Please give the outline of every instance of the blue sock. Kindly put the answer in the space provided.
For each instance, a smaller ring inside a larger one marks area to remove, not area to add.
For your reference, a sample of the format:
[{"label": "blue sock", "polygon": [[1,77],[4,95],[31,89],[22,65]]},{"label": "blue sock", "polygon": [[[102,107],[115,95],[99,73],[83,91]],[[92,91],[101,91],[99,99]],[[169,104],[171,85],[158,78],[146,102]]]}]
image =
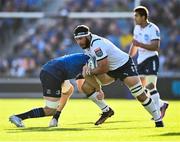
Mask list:
[{"label": "blue sock", "polygon": [[33,118],[44,117],[45,115],[43,108],[36,108],[34,109],[33,109],[27,112],[21,114],[15,115],[18,117],[22,119],[22,120],[30,118]]}]

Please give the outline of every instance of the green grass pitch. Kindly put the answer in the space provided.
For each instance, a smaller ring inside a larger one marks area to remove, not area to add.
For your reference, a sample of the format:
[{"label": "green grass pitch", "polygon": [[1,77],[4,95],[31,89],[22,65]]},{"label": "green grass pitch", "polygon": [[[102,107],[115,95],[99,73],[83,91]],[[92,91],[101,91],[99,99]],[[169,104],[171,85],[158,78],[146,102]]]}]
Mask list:
[{"label": "green grass pitch", "polygon": [[167,142],[180,141],[180,101],[169,101],[170,105],[168,109],[167,113],[164,119],[165,127],[163,128],[154,128],[154,122],[150,120],[150,116],[136,100],[132,100],[110,99],[106,100],[109,105],[114,109],[115,115],[107,120],[103,125],[99,126],[95,126],[94,123],[99,117],[100,110],[90,100],[82,99],[71,99],[61,115],[59,127],[55,128],[47,128],[51,117],[42,118],[25,120],[24,122],[26,127],[24,128],[16,128],[12,123],[8,122],[8,118],[10,115],[20,113],[31,109],[37,107],[44,106],[44,101],[41,99],[0,99],[0,141],[6,142],[7,141],[15,141],[13,142],[22,141],[39,141],[48,142],[53,141],[68,142],[70,141],[75,142],[79,141],[84,142],[101,142],[110,141],[114,142],[121,141],[133,141],[140,142],[145,141],[149,142],[151,141],[156,142]]}]

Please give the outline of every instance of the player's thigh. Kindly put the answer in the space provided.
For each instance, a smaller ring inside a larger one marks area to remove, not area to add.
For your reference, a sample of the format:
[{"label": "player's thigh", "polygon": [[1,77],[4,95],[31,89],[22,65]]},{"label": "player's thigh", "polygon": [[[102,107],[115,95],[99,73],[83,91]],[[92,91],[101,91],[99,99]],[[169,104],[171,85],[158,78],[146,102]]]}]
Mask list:
[{"label": "player's thigh", "polygon": [[103,74],[95,76],[98,78],[96,79],[100,79],[99,80],[103,86],[108,85],[114,82],[115,80],[115,79],[106,74]]},{"label": "player's thigh", "polygon": [[87,81],[84,81],[83,86],[82,84],[82,89],[85,94],[90,94],[94,92],[95,92],[95,88],[90,85]]}]

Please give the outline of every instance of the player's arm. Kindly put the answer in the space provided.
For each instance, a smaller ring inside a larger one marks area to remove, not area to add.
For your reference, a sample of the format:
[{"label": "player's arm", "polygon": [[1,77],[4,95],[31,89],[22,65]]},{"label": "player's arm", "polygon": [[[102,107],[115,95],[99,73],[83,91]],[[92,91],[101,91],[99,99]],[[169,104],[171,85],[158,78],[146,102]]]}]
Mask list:
[{"label": "player's arm", "polygon": [[134,46],[138,46],[138,47],[146,49],[152,51],[157,51],[159,49],[160,45],[160,40],[159,39],[155,39],[150,41],[152,42],[150,44],[146,44],[136,41],[138,40],[133,40],[133,44]]},{"label": "player's arm", "polygon": [[93,75],[97,75],[101,74],[106,73],[109,71],[109,63],[107,57],[107,56],[101,60],[97,61],[97,67],[95,68],[90,70],[90,74]]},{"label": "player's arm", "polygon": [[56,111],[62,111],[69,99],[73,93],[74,91],[74,86],[69,82],[71,81],[67,80],[61,85],[62,90],[61,97],[59,101],[59,106],[58,106]]},{"label": "player's arm", "polygon": [[134,57],[137,53],[138,47],[133,45],[132,43],[129,50],[129,56]]}]

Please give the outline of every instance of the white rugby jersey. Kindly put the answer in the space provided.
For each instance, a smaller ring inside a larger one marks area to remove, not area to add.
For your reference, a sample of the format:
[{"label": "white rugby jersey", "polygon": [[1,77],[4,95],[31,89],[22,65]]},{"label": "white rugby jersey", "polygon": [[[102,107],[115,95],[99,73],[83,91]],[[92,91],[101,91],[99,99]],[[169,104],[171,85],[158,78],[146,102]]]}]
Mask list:
[{"label": "white rugby jersey", "polygon": [[112,43],[108,40],[99,36],[92,34],[92,39],[90,44],[90,48],[85,49],[85,52],[86,54],[96,58],[96,61],[102,60],[103,59],[107,57],[107,58],[109,62],[109,70],[111,71],[116,69],[120,67],[125,64],[128,60],[129,59],[129,55],[126,53],[122,51]]},{"label": "white rugby jersey", "polygon": [[[143,28],[139,25],[136,25],[134,29],[134,39],[138,41],[139,42],[146,44],[150,44],[151,41],[155,39],[159,39],[160,41],[160,31],[158,27],[154,24],[150,22],[147,26]],[[144,60],[155,55],[158,55],[158,52],[156,51],[152,51],[142,48],[138,48],[138,58],[137,60],[138,64],[142,63]]]}]

